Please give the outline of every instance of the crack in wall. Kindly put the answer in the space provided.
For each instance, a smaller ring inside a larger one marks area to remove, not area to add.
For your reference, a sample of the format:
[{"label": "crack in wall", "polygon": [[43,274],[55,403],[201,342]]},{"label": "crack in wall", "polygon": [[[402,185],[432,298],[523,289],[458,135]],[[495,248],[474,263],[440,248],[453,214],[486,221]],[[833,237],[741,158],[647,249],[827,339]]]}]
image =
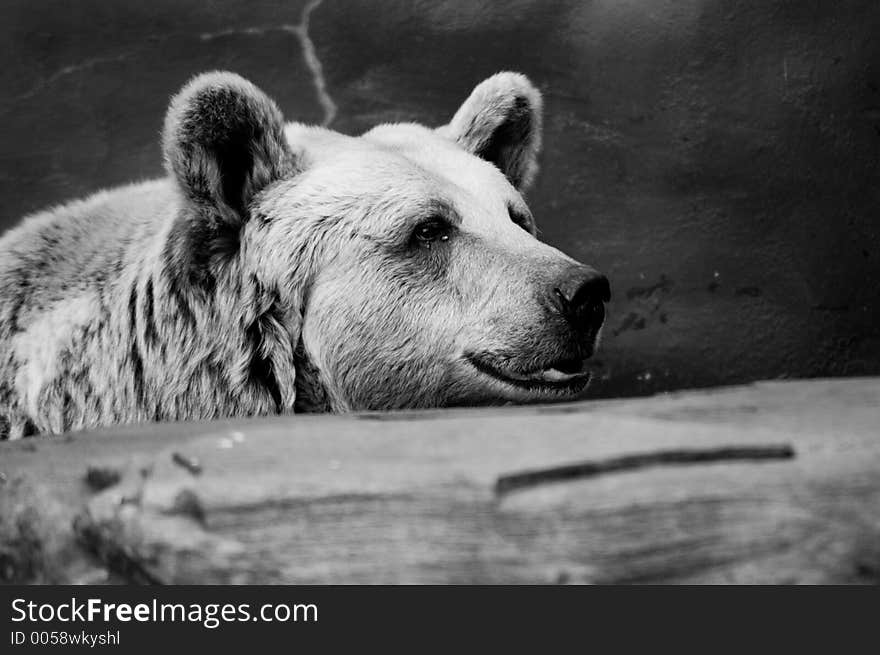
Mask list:
[{"label": "crack in wall", "polygon": [[103,64],[120,62],[131,56],[132,52],[125,52],[118,55],[110,57],[96,57],[63,67],[36,82],[29,90],[10,99],[10,102],[17,102],[31,98],[35,96],[46,88],[60,79],[70,75],[94,68]]},{"label": "crack in wall", "polygon": [[206,41],[236,35],[259,36],[272,32],[283,32],[293,35],[300,44],[304,63],[311,74],[316,95],[323,112],[322,126],[329,127],[335,119],[338,112],[338,108],[328,91],[322,64],[317,54],[315,46],[309,33],[309,26],[312,13],[322,4],[324,0],[310,0],[304,7],[301,14],[299,24],[283,24],[276,26],[236,28],[201,34],[199,39]]},{"label": "crack in wall", "polygon": [[314,43],[309,34],[309,25],[311,13],[322,4],[323,0],[311,0],[304,7],[299,24],[281,26],[286,31],[295,35],[298,39],[302,49],[304,61],[311,73],[317,96],[324,113],[322,124],[325,127],[329,127],[335,119],[338,109],[328,91],[322,65],[315,48]]},{"label": "crack in wall", "polygon": [[[299,22],[295,24],[283,24],[274,26],[233,28],[199,34],[200,41],[209,41],[220,38],[239,35],[252,36],[259,36],[272,32],[281,32],[293,35],[297,40],[301,48],[303,60],[311,75],[317,99],[323,113],[322,126],[329,127],[335,119],[338,109],[328,90],[322,64],[318,56],[309,32],[310,19],[313,12],[322,4],[324,0],[311,0],[303,7]],[[145,48],[141,47],[113,56],[95,57],[63,67],[36,82],[30,89],[9,99],[7,103],[19,102],[35,96],[62,78],[91,69],[104,64],[119,63]],[[165,34],[145,37],[149,40],[153,38],[167,39],[177,35]]]}]

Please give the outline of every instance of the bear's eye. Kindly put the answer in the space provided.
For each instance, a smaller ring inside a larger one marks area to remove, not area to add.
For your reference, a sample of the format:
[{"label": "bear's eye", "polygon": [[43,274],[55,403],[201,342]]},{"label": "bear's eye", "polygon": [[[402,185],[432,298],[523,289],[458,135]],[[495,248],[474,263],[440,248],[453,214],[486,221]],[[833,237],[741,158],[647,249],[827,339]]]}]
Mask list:
[{"label": "bear's eye", "polygon": [[421,244],[428,245],[437,241],[446,241],[449,239],[450,227],[446,221],[439,217],[433,217],[417,225],[413,233],[413,236],[416,242]]},{"label": "bear's eye", "polygon": [[512,207],[508,207],[508,212],[510,220],[523,229],[531,234],[532,232],[530,222],[527,216],[519,212]]}]

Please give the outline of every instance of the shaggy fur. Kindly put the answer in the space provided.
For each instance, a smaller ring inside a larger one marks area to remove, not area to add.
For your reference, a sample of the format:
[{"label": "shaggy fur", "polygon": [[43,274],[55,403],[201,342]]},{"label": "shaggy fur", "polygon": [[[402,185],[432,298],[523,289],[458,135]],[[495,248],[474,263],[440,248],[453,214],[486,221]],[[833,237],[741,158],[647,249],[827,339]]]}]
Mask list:
[{"label": "shaggy fur", "polygon": [[0,432],[11,438],[132,422],[250,416],[289,412],[417,407],[567,397],[566,393],[515,388],[481,373],[467,360],[474,352],[516,373],[559,359],[589,356],[599,333],[595,324],[587,334],[564,319],[548,291],[559,276],[586,269],[534,238],[535,225],[520,193],[533,180],[540,143],[541,101],[539,92],[521,75],[501,73],[480,84],[448,125],[434,130],[414,124],[383,125],[358,138],[284,121],[276,105],[251,83],[227,72],[197,76],[171,101],[162,137],[168,177],[104,192],[27,218],[0,240]]}]

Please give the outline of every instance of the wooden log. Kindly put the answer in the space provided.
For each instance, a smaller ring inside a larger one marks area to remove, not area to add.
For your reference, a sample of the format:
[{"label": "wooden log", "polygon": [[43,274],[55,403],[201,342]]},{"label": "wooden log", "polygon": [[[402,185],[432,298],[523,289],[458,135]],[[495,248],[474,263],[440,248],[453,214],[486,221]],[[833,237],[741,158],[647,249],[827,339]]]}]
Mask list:
[{"label": "wooden log", "polygon": [[109,573],[111,581],[158,583],[581,583],[659,582],[880,583],[880,378],[769,383],[648,398],[547,406],[335,416],[297,416],[248,421],[142,426],[51,439],[0,443],[0,553],[11,579],[58,582],[91,581]]}]

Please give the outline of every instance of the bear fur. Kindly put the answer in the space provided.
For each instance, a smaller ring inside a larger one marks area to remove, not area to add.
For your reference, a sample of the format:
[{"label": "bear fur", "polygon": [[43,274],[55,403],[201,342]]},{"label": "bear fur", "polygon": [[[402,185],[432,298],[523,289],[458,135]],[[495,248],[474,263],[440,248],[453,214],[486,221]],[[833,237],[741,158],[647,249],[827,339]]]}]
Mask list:
[{"label": "bear fur", "polygon": [[535,176],[541,137],[542,101],[538,90],[522,75],[501,72],[480,84],[447,125],[434,129],[414,124],[382,125],[359,138],[285,121],[275,103],[249,82],[232,73],[214,72],[195,77],[170,101],[162,138],[167,177],[111,190],[30,216],[0,239],[0,433],[12,438],[135,422],[253,416],[301,411],[344,411],[571,398],[586,387],[584,372],[539,377],[553,361],[588,358],[598,338],[598,328],[576,331],[550,306],[545,290],[554,278],[581,265],[534,238],[535,224],[521,194]]}]

